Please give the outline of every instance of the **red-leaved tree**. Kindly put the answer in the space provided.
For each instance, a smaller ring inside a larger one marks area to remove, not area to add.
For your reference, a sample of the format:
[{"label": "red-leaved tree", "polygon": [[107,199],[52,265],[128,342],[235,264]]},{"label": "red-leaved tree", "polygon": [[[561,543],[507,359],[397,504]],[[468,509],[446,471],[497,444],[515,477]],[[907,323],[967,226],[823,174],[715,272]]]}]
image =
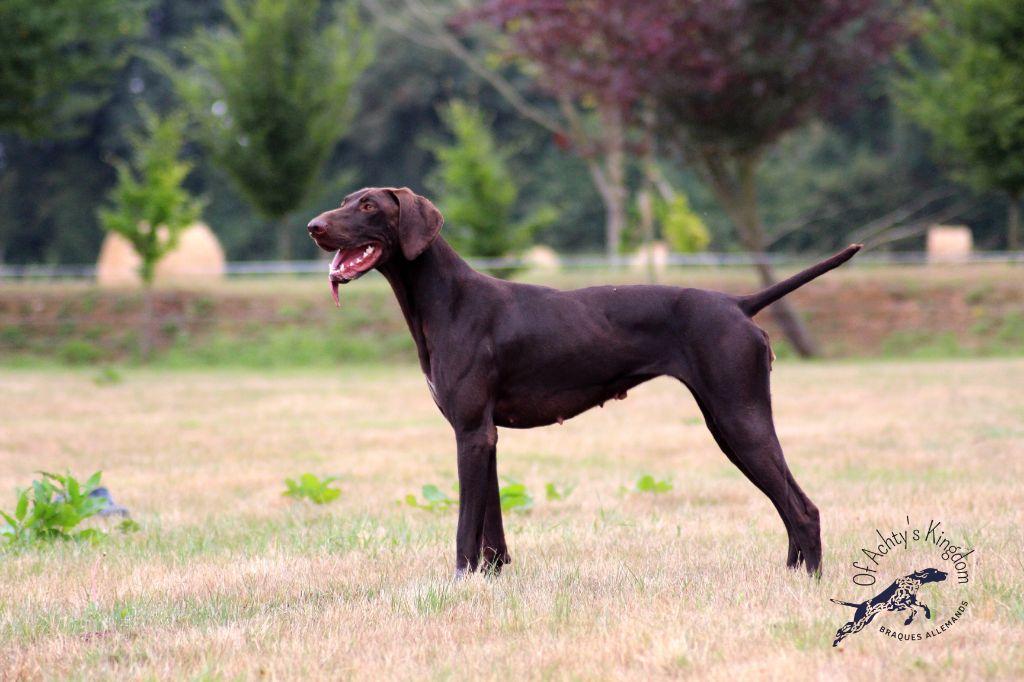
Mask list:
[{"label": "red-leaved tree", "polygon": [[501,29],[507,38],[507,54],[526,63],[539,84],[558,103],[564,126],[555,132],[558,143],[570,148],[584,159],[606,209],[606,247],[610,257],[617,256],[624,227],[629,196],[625,175],[627,157],[643,146],[640,139],[630,139],[630,132],[637,124],[644,84],[638,76],[643,54],[655,54],[661,45],[655,36],[655,46],[639,45],[637,41],[652,38],[651,26],[663,21],[661,2],[644,3],[625,0],[490,0],[477,9],[459,16],[456,23],[463,28],[473,23],[486,22]]},{"label": "red-leaved tree", "polygon": [[[847,103],[855,85],[890,54],[907,32],[902,16],[906,0],[714,0],[489,0],[469,16],[490,21],[506,32],[510,52],[534,65],[539,82],[559,100],[570,122],[573,104],[593,107],[600,125],[597,135],[583,135],[587,123],[576,118],[572,143],[585,156],[599,151],[607,186],[625,195],[621,177],[629,127],[646,108],[654,112],[662,141],[700,172],[735,227],[742,245],[755,256],[762,284],[774,283],[775,275],[766,258],[763,226],[757,200],[757,171],[766,150],[782,136],[814,116]],[[801,355],[814,355],[816,345],[789,304],[783,300],[771,308],[788,339]],[[616,236],[609,225],[609,247]]]},{"label": "red-leaved tree", "polygon": [[[647,68],[637,74],[656,107],[664,140],[701,174],[733,224],[744,247],[754,255],[762,284],[773,284],[776,276],[766,258],[763,223],[758,204],[757,172],[766,151],[782,136],[813,117],[849,104],[858,83],[883,61],[907,34],[904,0],[793,0],[773,3],[765,0],[665,1],[666,20],[657,30],[676,39],[664,43],[663,49],[646,57]],[[805,357],[817,353],[816,345],[790,304],[783,299],[772,307],[773,314],[796,351]]]}]

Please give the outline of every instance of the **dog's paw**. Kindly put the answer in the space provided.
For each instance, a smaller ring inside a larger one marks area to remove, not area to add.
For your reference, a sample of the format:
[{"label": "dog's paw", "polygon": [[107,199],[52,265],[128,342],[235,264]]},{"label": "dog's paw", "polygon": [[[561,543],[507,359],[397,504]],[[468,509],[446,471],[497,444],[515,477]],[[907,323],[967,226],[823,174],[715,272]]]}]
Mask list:
[{"label": "dog's paw", "polygon": [[487,575],[494,576],[499,575],[503,567],[511,563],[512,561],[511,557],[506,550],[497,550],[489,547],[485,547],[482,553],[482,568]]}]

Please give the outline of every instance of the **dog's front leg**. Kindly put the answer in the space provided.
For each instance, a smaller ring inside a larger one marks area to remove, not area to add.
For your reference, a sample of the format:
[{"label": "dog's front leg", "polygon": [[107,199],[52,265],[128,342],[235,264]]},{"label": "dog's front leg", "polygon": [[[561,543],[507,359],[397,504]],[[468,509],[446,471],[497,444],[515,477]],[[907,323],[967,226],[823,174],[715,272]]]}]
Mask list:
[{"label": "dog's front leg", "polygon": [[489,460],[487,488],[487,498],[483,528],[482,547],[484,570],[496,575],[500,573],[503,566],[511,563],[511,558],[508,552],[503,528],[500,490],[497,473],[496,450],[492,448]]},{"label": "dog's front leg", "polygon": [[469,431],[457,431],[459,494],[459,512],[456,542],[456,561],[455,578],[461,578],[476,570],[479,563],[489,489],[490,464],[495,455],[496,441],[496,428],[491,424],[484,428],[480,428]]}]

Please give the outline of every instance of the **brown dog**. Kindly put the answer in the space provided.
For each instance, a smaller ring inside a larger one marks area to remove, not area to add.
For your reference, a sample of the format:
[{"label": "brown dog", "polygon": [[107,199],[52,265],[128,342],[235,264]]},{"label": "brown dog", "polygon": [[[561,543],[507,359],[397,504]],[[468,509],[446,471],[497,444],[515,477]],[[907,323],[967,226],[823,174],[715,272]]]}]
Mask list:
[{"label": "brown dog", "polygon": [[764,291],[746,296],[667,286],[607,286],[568,291],[502,281],[473,271],[439,235],[444,218],[431,202],[406,188],[366,188],[348,195],[337,209],[323,213],[308,223],[308,232],[320,248],[336,252],[328,275],[336,302],[339,286],[376,267],[390,282],[416,344],[421,366],[434,400],[456,432],[460,504],[456,544],[456,576],[476,570],[482,554],[486,567],[496,571],[510,561],[503,531],[496,460],[497,427],[529,428],[563,421],[608,400],[625,396],[626,390],[663,374],[677,378],[691,390],[718,445],[732,462],[774,503],[790,537],[787,564],[795,568],[802,562],[811,574],[820,569],[821,549],[818,510],[799,487],[787,466],[773,426],[769,387],[772,355],[766,334],[749,319],[765,306],[850,259],[861,248],[858,244]]}]

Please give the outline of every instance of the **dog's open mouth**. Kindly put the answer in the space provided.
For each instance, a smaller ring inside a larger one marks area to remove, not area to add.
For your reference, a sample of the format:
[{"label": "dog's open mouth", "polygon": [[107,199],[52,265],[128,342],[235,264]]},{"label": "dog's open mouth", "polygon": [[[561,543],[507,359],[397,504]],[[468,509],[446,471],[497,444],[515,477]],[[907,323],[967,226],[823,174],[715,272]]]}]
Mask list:
[{"label": "dog's open mouth", "polygon": [[346,283],[355,279],[374,267],[381,255],[382,251],[379,243],[372,242],[363,246],[347,249],[338,249],[330,265],[329,278],[333,298],[336,305],[340,306],[338,289],[340,284]]}]

